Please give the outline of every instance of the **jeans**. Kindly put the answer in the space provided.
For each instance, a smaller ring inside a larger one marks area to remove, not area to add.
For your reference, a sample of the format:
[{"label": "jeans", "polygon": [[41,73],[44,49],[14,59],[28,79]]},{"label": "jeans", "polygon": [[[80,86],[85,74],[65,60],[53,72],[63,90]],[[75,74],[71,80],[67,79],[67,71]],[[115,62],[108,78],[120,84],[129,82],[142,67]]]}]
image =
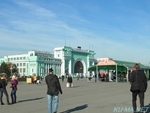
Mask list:
[{"label": "jeans", "polygon": [[52,103],[54,100],[54,107],[53,112],[56,112],[57,113],[58,109],[59,100],[59,96],[57,95],[47,95],[48,103],[48,113],[52,113]]},{"label": "jeans", "polygon": [[3,92],[5,94],[6,98],[7,104],[9,104],[9,97],[6,89],[2,88],[1,89],[1,103],[3,103],[2,99],[3,97]]},{"label": "jeans", "polygon": [[16,99],[17,99],[16,93],[17,89],[15,88],[16,89],[12,89],[11,92],[11,97],[12,103],[16,103]]},{"label": "jeans", "polygon": [[4,103],[3,102],[2,100],[3,90],[4,89],[0,88],[0,104]]},{"label": "jeans", "polygon": [[137,94],[139,96],[140,104],[141,109],[143,106],[144,108],[144,92],[136,91],[138,92],[132,92],[132,102],[133,110],[136,111],[137,110],[137,106],[136,102],[137,98]]}]

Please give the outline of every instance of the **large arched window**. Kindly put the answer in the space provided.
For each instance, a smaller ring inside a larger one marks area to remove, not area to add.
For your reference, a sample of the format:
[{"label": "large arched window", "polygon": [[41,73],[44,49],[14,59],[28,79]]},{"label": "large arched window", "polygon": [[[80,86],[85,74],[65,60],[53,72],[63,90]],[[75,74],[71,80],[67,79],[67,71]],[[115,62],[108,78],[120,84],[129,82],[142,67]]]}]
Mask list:
[{"label": "large arched window", "polygon": [[77,61],[75,64],[74,71],[74,73],[83,73],[83,65],[81,61]]}]

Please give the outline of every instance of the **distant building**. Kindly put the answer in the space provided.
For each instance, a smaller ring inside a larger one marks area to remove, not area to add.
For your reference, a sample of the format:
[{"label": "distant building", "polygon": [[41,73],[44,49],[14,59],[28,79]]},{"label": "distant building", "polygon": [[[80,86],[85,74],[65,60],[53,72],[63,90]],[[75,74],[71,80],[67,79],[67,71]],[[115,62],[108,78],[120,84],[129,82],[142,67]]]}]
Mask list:
[{"label": "distant building", "polygon": [[[115,72],[116,77],[118,74],[123,74],[123,72],[126,76],[126,78],[127,82],[129,78],[128,77],[130,71],[134,70],[134,66],[136,62],[132,62],[126,61],[115,60],[111,58],[97,58],[98,64],[97,62],[97,70],[99,66],[99,68],[98,73],[105,72],[109,73],[110,74],[109,79],[110,82],[112,72]],[[146,66],[140,63],[140,69],[144,70],[146,74],[148,79],[150,79],[150,66]],[[92,67],[91,66],[89,70],[94,70],[92,71],[96,70],[96,67],[95,69]]]},{"label": "distant building", "polygon": [[71,74],[75,75],[73,76],[81,75],[85,76],[88,75],[88,69],[91,65],[95,65],[96,59],[94,58],[95,52],[91,50],[84,50],[80,48],[82,47],[78,46],[77,48],[73,48],[65,46],[63,47],[55,48],[54,51],[54,58],[62,59],[60,60],[62,61],[61,68],[61,74],[65,75],[66,73]]},{"label": "distant building", "polygon": [[3,62],[10,62],[17,65],[17,66],[20,76],[27,76],[35,74],[37,75],[44,76],[48,74],[48,72],[49,68],[53,68],[55,74],[56,74],[59,76],[68,74],[72,74],[74,76],[78,75],[76,74],[81,74],[85,77],[88,73],[88,68],[92,65],[94,65],[96,61],[94,57],[95,54],[94,51],[90,50],[82,50],[81,47],[75,48],[64,46],[65,47],[54,48],[54,54],[48,52],[42,51],[33,50],[28,52],[27,54],[14,55],[4,56],[4,58],[0,58],[0,64]]},{"label": "distant building", "polygon": [[53,67],[54,70],[56,74],[60,74],[61,70],[61,59],[58,59],[54,58],[54,55],[48,52],[33,50],[34,51],[30,51],[26,54],[15,55],[3,56],[5,57],[0,59],[0,63],[5,62],[10,62],[17,65],[18,70],[20,75],[22,76],[26,75],[27,76],[35,74],[42,76],[44,76],[49,73],[48,72],[49,68]]}]

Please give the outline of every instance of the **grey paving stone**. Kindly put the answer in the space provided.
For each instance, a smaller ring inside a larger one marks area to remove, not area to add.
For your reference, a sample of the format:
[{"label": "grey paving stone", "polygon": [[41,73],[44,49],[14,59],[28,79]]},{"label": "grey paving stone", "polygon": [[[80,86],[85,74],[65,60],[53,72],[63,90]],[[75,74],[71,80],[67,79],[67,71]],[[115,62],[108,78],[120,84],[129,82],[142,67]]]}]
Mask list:
[{"label": "grey paving stone", "polygon": [[[95,83],[93,79],[92,81],[88,83],[86,79],[81,79],[79,80],[73,79],[74,87],[72,88],[66,88],[66,78],[64,82],[60,82],[62,87],[63,93],[62,95],[59,95],[60,100],[59,105],[59,109],[58,113],[110,113],[119,112],[123,113],[125,111],[119,111],[119,109],[123,108],[123,109],[127,108],[131,108],[131,92],[129,91],[130,85],[129,83],[125,83],[105,82],[101,82]],[[46,93],[47,89],[45,82],[43,80],[42,84],[37,85],[35,84],[28,84],[24,82],[19,82],[17,94],[17,103],[12,105],[0,105],[0,113],[47,113],[47,97]],[[150,91],[148,86],[148,89],[145,95],[145,105],[148,105],[150,102]],[[10,84],[9,83],[7,87],[9,95],[11,89],[9,88]],[[4,94],[3,100],[6,104],[6,99]],[[150,83],[149,81],[148,84]]]}]

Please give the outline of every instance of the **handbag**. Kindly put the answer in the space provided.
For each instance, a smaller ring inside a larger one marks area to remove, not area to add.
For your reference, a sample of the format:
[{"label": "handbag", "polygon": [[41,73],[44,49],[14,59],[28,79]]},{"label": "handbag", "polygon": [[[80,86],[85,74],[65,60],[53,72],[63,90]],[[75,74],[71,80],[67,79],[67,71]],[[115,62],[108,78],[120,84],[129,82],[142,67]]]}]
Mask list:
[{"label": "handbag", "polygon": [[[70,87],[70,83],[67,82],[66,85],[66,87]],[[71,83],[71,87],[73,87],[73,83]]]},{"label": "handbag", "polygon": [[67,87],[69,87],[69,83],[67,81],[66,86]]},{"label": "handbag", "polygon": [[129,89],[133,92],[138,91],[140,90],[139,85],[137,82],[137,70],[136,72],[136,81],[132,83],[131,84],[131,89]]}]

